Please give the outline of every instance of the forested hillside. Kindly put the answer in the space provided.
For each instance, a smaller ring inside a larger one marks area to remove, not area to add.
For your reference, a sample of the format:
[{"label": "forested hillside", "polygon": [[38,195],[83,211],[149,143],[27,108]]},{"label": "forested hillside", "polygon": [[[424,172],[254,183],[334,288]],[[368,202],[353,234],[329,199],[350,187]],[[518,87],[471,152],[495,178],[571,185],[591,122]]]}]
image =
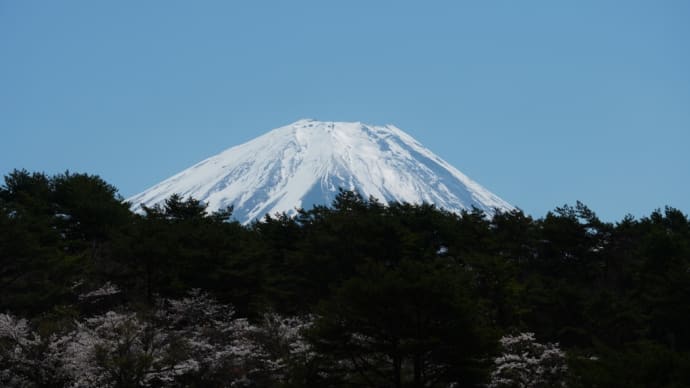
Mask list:
[{"label": "forested hillside", "polygon": [[330,207],[303,209],[293,218],[278,213],[246,226],[232,220],[232,209],[208,214],[204,205],[195,199],[171,196],[162,207],[144,208],[144,214],[133,214],[112,186],[95,175],[67,173],[52,176],[15,169],[0,187],[0,385],[14,387],[168,387],[481,387],[690,387],[690,220],[678,209],[666,208],[639,219],[627,217],[615,223],[603,222],[583,203],[560,207],[537,220],[518,210],[488,218],[479,210],[453,214],[428,205],[389,204],[343,190]]}]

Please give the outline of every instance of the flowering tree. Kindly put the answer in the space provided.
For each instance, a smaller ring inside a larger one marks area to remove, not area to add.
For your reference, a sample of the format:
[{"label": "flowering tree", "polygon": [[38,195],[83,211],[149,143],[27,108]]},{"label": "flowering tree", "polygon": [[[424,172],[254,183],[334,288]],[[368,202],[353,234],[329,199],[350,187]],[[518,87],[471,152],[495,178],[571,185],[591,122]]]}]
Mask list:
[{"label": "flowering tree", "polygon": [[235,318],[232,306],[220,304],[208,295],[198,290],[193,290],[183,299],[160,299],[153,310],[146,313],[137,313],[129,311],[110,311],[74,322],[74,326],[65,332],[42,337],[32,331],[28,321],[6,314],[0,314],[0,385],[10,387],[27,387],[40,385],[77,387],[188,386],[193,383],[210,386],[245,386],[261,383],[285,382],[289,377],[288,369],[297,363],[304,363],[312,357],[311,349],[303,337],[303,331],[311,325],[311,319],[287,317],[268,313],[258,325],[251,324],[247,319]]},{"label": "flowering tree", "polygon": [[47,368],[39,367],[43,364],[40,349],[43,340],[29,328],[29,323],[24,319],[19,319],[9,314],[0,313],[0,385],[10,387],[20,387],[29,386],[32,381],[42,381],[46,374],[50,374]]},{"label": "flowering tree", "polygon": [[[312,316],[296,317],[286,317],[276,313],[269,312],[263,315],[262,320],[254,329],[251,340],[259,347],[253,357],[261,362],[263,373],[269,380],[287,384],[295,380],[294,371],[307,372],[310,366],[315,363],[316,354],[312,347],[305,338],[305,332],[313,326],[314,320]],[[301,382],[303,383],[310,378],[302,375]]]},{"label": "flowering tree", "polygon": [[132,313],[119,313],[110,311],[105,314],[93,317],[77,323],[75,329],[62,336],[53,336],[50,340],[50,354],[62,373],[70,380],[75,387],[89,387],[94,386],[109,387],[149,385],[153,380],[170,381],[175,375],[185,373],[195,366],[187,360],[175,358],[170,351],[173,344],[166,334],[155,329]]},{"label": "flowering tree", "polygon": [[533,333],[526,332],[515,335],[507,335],[500,339],[502,354],[493,360],[495,365],[491,375],[489,388],[508,387],[533,388],[564,387],[567,370],[565,353],[555,344],[550,343],[542,344],[537,342]]}]

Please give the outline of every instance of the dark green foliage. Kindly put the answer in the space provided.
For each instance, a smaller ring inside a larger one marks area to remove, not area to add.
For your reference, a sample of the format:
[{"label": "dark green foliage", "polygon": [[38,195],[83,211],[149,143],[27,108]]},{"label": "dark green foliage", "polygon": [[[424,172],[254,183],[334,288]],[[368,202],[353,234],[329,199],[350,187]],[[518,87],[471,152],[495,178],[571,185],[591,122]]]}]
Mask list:
[{"label": "dark green foliage", "polygon": [[[232,220],[232,208],[209,214],[206,205],[195,199],[172,196],[162,205],[143,209],[143,214],[133,214],[114,188],[95,175],[65,173],[54,176],[17,170],[9,174],[0,188],[0,311],[32,318],[45,336],[88,314],[125,304],[139,308],[159,297],[178,297],[197,287],[213,294],[220,302],[234,305],[238,316],[255,319],[268,310],[290,315],[316,314],[318,321],[310,336],[319,353],[308,363],[293,366],[290,386],[437,386],[456,382],[461,386],[484,385],[499,336],[526,330],[545,342],[557,342],[570,355],[571,385],[585,387],[690,386],[690,220],[681,211],[667,207],[639,220],[629,216],[615,224],[603,222],[586,205],[562,206],[538,220],[517,210],[488,217],[476,208],[456,215],[428,205],[386,204],[343,190],[331,206],[301,210],[296,218],[275,214],[245,227]],[[97,288],[109,281],[121,289],[117,296],[86,303],[77,294]]]},{"label": "dark green foliage", "polygon": [[202,288],[216,292],[221,301],[230,300],[245,313],[253,297],[247,292],[257,289],[257,267],[247,262],[249,257],[244,255],[244,247],[251,239],[249,232],[236,222],[230,222],[232,209],[210,214],[206,214],[206,205],[192,198],[184,200],[179,196],[174,195],[165,201],[164,205],[151,208],[144,207],[145,216],[137,218],[134,227],[136,231],[127,247],[126,259],[133,261],[129,266],[133,269],[131,280],[136,281],[132,286],[145,293],[147,301],[152,301],[155,294],[170,295],[180,295],[192,288]]},{"label": "dark green foliage", "polygon": [[479,359],[488,355],[487,344],[492,343],[484,330],[488,327],[472,294],[469,282],[464,275],[443,262],[405,261],[390,267],[378,262],[363,265],[358,275],[344,282],[335,292],[332,298],[323,303],[314,333],[318,350],[337,360],[341,370],[330,370],[331,374],[341,374],[344,380],[352,379],[368,386],[418,387],[431,386],[446,386],[456,381],[461,386],[472,386],[473,382],[481,381]]},{"label": "dark green foliage", "polygon": [[54,198],[60,222],[60,229],[64,230],[69,240],[78,240],[92,244],[92,247],[105,241],[118,229],[124,226],[131,216],[128,207],[117,194],[117,190],[98,177],[84,174],[72,174],[68,172],[57,176],[52,179],[54,194]]},{"label": "dark green foliage", "polygon": [[0,188],[0,311],[7,310],[34,314],[48,309],[52,306],[66,300],[71,283],[78,279],[84,264],[81,257],[68,250],[70,243],[65,237],[68,231],[62,226],[62,220],[68,216],[60,212],[60,207],[56,199],[54,181],[43,174],[37,173],[31,174],[24,170],[15,170],[5,178],[5,185]]},{"label": "dark green foliage", "polygon": [[610,388],[687,387],[690,380],[690,353],[673,351],[667,347],[651,341],[636,341],[619,348],[614,348],[599,346],[586,353],[573,351],[570,364],[575,371],[574,378],[570,385],[574,387],[600,388]]}]

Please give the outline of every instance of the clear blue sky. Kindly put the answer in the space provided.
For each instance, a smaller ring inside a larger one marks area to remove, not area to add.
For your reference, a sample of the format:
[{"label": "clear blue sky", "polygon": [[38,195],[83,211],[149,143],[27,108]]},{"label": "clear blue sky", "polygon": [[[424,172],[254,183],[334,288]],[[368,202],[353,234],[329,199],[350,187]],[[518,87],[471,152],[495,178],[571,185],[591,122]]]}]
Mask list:
[{"label": "clear blue sky", "polygon": [[690,213],[690,1],[413,1],[62,1],[0,0],[0,175],[17,168],[55,173],[67,170],[101,175],[126,198],[209,156],[301,118],[395,124],[485,187],[538,218],[556,206],[581,200],[606,220],[620,220],[627,212],[639,217],[668,204]]}]

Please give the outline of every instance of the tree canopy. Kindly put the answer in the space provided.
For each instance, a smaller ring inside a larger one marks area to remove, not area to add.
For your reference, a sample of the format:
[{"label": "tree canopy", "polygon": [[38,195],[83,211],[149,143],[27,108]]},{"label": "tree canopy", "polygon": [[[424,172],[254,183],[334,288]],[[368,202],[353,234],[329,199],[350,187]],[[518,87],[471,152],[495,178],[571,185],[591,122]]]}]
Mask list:
[{"label": "tree canopy", "polygon": [[[629,216],[615,223],[602,222],[585,204],[563,205],[538,220],[519,210],[489,216],[474,208],[455,215],[428,204],[386,203],[342,190],[331,205],[301,209],[295,217],[275,213],[244,227],[232,219],[232,207],[210,214],[204,202],[175,195],[158,205],[134,214],[112,186],[95,175],[68,173],[53,175],[16,170],[6,176],[0,191],[0,372],[0,386],[87,386],[95,381],[79,379],[79,371],[91,371],[100,386],[304,386],[422,387],[529,386],[616,387],[677,387],[690,385],[690,219],[681,211],[667,206],[639,219]],[[87,339],[100,348],[78,348],[77,338]]]}]

